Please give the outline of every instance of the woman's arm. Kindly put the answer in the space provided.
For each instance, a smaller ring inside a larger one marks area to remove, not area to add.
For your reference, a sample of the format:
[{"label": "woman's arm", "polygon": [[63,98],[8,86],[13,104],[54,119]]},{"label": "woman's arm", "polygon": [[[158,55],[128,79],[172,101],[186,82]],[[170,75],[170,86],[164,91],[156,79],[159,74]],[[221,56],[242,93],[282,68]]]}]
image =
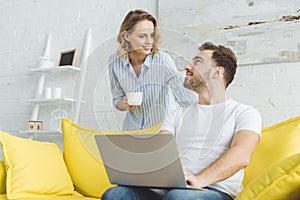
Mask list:
[{"label": "woman's arm", "polygon": [[109,74],[111,91],[113,99],[113,103],[116,108],[121,111],[125,111],[129,107],[126,96],[125,97],[125,92],[124,92],[122,87],[119,82],[118,78],[114,71],[115,66],[116,68],[120,67],[121,66],[116,66],[118,62],[115,61],[118,59],[115,55],[111,55],[113,56],[110,56],[108,63]]}]

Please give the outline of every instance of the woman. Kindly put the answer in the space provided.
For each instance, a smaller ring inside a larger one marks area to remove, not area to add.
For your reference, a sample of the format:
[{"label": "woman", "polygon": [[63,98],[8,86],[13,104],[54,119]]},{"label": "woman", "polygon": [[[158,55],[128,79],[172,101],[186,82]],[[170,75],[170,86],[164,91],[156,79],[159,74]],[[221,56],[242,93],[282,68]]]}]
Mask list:
[{"label": "woman", "polygon": [[[109,58],[109,72],[111,84],[111,89],[113,97],[113,103],[119,111],[127,111],[123,126],[123,130],[135,130],[149,128],[163,121],[164,117],[169,111],[169,89],[171,89],[176,101],[181,106],[186,106],[196,101],[195,95],[183,87],[183,80],[169,55],[164,52],[159,50],[158,46],[161,40],[156,19],[152,15],[145,11],[141,10],[135,10],[129,12],[122,23],[117,38],[119,45],[118,51]],[[138,106],[133,106],[128,104],[127,97],[128,92],[143,92],[143,97],[142,104]]]}]

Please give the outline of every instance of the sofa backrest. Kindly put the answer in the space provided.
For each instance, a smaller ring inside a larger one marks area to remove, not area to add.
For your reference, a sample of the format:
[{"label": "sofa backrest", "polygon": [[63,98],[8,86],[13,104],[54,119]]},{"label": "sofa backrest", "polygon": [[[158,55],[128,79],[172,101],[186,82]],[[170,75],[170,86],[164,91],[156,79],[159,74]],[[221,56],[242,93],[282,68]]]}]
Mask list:
[{"label": "sofa backrest", "polygon": [[134,131],[130,131],[112,132],[100,130],[95,130],[79,126],[70,120],[63,118],[62,121],[62,130],[64,137],[64,159],[77,192],[90,197],[101,198],[102,194],[109,188],[113,186],[110,182],[107,176],[106,171],[101,158],[94,136],[97,134],[124,134],[147,133],[156,133],[160,130],[161,123],[156,126],[148,129]]},{"label": "sofa backrest", "polygon": [[249,166],[245,168],[245,176],[243,182],[244,186],[266,169],[274,163],[298,153],[300,153],[300,116],[298,116],[266,128],[262,129],[262,135],[261,140],[256,149],[251,159]]}]

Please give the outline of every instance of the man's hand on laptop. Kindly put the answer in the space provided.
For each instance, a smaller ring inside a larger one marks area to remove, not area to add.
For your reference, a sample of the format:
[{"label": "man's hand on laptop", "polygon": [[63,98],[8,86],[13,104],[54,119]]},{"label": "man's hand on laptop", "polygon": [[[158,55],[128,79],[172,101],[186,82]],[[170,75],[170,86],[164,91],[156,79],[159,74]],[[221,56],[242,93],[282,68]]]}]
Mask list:
[{"label": "man's hand on laptop", "polygon": [[189,185],[193,188],[199,189],[203,189],[203,183],[202,185],[201,180],[198,179],[198,177],[189,172],[185,170],[183,170],[185,178],[186,181],[188,185]]},{"label": "man's hand on laptop", "polygon": [[170,131],[166,130],[160,130],[159,133],[162,134],[172,134]]}]

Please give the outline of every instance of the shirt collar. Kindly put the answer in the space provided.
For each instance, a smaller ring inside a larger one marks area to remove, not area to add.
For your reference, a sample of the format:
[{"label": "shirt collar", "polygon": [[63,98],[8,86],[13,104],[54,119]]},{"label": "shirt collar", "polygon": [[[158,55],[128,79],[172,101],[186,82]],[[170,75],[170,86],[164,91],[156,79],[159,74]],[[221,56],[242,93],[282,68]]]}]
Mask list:
[{"label": "shirt collar", "polygon": [[[153,60],[153,56],[155,55],[150,54],[148,56],[147,54],[145,61],[144,60],[143,66],[150,68],[152,60]],[[129,58],[125,59],[124,60],[124,66],[129,67],[130,65]]]},{"label": "shirt collar", "polygon": [[154,55],[151,54],[147,55],[147,56],[143,64],[145,66],[149,68],[150,68],[152,60],[153,60],[153,56]]}]

